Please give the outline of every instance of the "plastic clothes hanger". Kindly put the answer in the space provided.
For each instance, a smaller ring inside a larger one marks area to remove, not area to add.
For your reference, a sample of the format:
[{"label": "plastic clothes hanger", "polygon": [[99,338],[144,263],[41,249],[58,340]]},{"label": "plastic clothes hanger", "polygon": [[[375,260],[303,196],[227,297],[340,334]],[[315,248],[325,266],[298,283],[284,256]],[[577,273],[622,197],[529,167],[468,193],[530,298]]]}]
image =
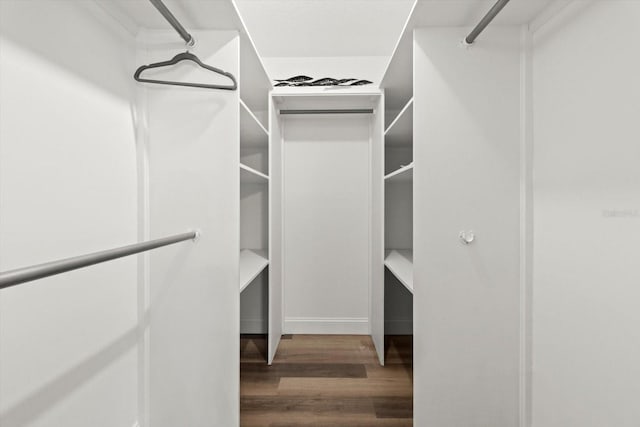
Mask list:
[{"label": "plastic clothes hanger", "polygon": [[[192,87],[212,89],[229,90],[237,91],[237,83],[235,78],[232,74],[212,66],[205,64],[195,55],[187,51],[174,56],[171,60],[141,66],[137,69],[134,75],[134,79],[139,82],[168,85]],[[201,67],[217,74],[223,75],[232,81],[231,85],[208,84],[172,81],[152,79],[147,79],[140,76],[144,70],[166,67],[173,65],[185,60],[194,62]]]}]

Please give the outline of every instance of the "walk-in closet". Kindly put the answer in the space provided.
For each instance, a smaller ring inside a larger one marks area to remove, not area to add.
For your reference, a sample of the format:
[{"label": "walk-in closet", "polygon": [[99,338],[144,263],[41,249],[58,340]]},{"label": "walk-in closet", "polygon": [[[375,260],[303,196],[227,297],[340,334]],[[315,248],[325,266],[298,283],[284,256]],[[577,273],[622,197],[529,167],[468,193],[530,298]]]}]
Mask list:
[{"label": "walk-in closet", "polygon": [[640,0],[0,0],[0,427],[282,427],[325,426],[348,427],[639,427],[640,337],[639,333],[640,149],[640,59],[634,42],[640,38]]}]

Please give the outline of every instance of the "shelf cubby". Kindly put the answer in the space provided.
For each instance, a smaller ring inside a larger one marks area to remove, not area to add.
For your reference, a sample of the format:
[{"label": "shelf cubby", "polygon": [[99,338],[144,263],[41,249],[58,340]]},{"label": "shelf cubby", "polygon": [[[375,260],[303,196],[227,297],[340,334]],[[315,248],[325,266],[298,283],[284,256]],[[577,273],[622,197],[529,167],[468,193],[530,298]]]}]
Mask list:
[{"label": "shelf cubby", "polygon": [[410,249],[394,249],[386,251],[385,260],[384,264],[395,277],[413,294],[413,251]]}]

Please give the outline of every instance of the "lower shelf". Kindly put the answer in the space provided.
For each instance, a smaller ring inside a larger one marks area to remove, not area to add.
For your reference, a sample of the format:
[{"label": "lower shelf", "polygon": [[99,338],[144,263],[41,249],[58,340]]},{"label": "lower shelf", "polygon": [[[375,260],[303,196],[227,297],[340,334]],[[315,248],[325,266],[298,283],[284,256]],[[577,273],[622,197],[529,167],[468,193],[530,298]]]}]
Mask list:
[{"label": "lower shelf", "polygon": [[384,264],[397,279],[413,294],[413,250],[403,250],[397,249],[387,251],[385,255],[385,260]]},{"label": "lower shelf", "polygon": [[269,261],[267,257],[266,251],[244,249],[240,253],[240,260],[239,289],[241,293],[264,269],[268,265]]}]

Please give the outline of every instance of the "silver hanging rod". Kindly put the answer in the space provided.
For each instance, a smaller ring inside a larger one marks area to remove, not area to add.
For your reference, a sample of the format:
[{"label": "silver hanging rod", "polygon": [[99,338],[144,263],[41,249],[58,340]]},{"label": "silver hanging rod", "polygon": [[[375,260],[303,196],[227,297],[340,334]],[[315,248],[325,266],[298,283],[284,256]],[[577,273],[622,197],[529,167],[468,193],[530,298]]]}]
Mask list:
[{"label": "silver hanging rod", "polygon": [[464,44],[470,45],[474,43],[476,39],[496,16],[506,5],[510,0],[498,0],[497,2],[488,12],[471,32],[464,40]]},{"label": "silver hanging rod", "polygon": [[150,0],[150,1],[169,23],[179,34],[183,39],[187,45],[187,46],[192,47],[195,45],[195,39],[192,37],[164,4],[161,0]]},{"label": "silver hanging rod", "polygon": [[334,109],[314,110],[303,109],[299,110],[279,110],[280,114],[286,115],[303,114],[370,114],[375,111],[372,109]]},{"label": "silver hanging rod", "polygon": [[189,232],[175,235],[112,249],[102,251],[89,254],[31,266],[12,270],[0,273],[0,289],[11,287],[23,283],[81,268],[150,250],[188,240],[196,240],[199,236],[199,231],[191,231]]}]

